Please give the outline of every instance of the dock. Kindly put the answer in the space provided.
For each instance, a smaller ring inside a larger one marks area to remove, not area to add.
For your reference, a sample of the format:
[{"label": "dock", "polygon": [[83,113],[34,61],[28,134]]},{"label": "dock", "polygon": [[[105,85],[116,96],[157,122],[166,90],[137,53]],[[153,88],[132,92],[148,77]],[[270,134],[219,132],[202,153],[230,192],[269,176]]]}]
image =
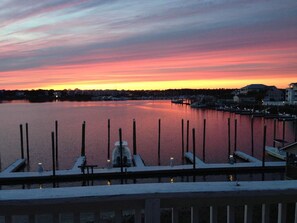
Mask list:
[{"label": "dock", "polygon": [[[95,165],[90,174],[85,174],[81,170],[80,166],[86,165],[86,157],[82,156],[78,157],[73,166],[73,167],[67,170],[53,170],[37,172],[16,172],[21,166],[25,164],[25,159],[18,160],[0,173],[0,185],[29,184],[55,182],[69,182],[101,179],[101,180],[120,179],[154,178],[180,176],[200,176],[229,174],[250,173],[281,172],[284,172],[286,163],[284,161],[276,162],[277,161],[269,162],[265,162],[264,164],[255,158],[253,159],[246,154],[243,156],[250,161],[249,162],[237,163],[205,163],[197,157],[195,157],[196,166],[193,165],[194,157],[192,152],[186,152],[185,156],[192,164],[181,165],[147,166],[144,163],[140,155],[134,155],[134,166],[130,167],[120,168],[121,167],[113,168],[107,167],[101,168]],[[243,155],[244,153],[236,153]]]},{"label": "dock", "polygon": [[[121,168],[94,168],[94,172],[86,177],[93,179],[118,179],[129,178],[133,179],[138,178],[147,178],[175,176],[206,175],[228,174],[241,173],[253,173],[276,172],[285,171],[285,162],[265,162],[265,166],[263,168],[262,163],[249,162],[245,163],[237,163],[231,164],[227,163],[215,164],[204,164],[194,169],[192,164],[185,165],[165,166],[145,166],[141,168],[137,167],[126,167],[125,171],[121,172]],[[35,183],[51,182],[54,180],[63,182],[72,181],[78,181],[85,180],[86,176],[80,171],[75,171],[71,170],[57,170],[54,177],[53,175],[53,171],[33,172],[13,172],[4,174],[0,174],[0,185],[6,185],[10,184]]]},{"label": "dock", "polygon": [[137,155],[133,155],[133,160],[135,168],[136,167],[145,167],[145,165],[143,161],[143,160],[140,155],[136,154]]},{"label": "dock", "polygon": [[81,166],[85,165],[86,161],[86,157],[85,156],[81,156],[79,157],[78,157],[71,170],[74,171],[81,170],[80,166]]},{"label": "dock", "polygon": [[247,162],[257,163],[261,163],[262,161],[258,159],[243,152],[239,151],[235,151],[234,153],[234,157],[235,156]]},{"label": "dock", "polygon": [[26,160],[24,159],[17,159],[16,161],[3,170],[0,174],[5,174],[15,172],[22,168],[26,165]]},{"label": "dock", "polygon": [[[194,156],[192,152],[186,152],[185,155],[185,157],[189,162],[194,163]],[[195,163],[199,169],[199,167],[202,167],[206,165],[206,163],[204,162],[196,156],[195,159]]]}]

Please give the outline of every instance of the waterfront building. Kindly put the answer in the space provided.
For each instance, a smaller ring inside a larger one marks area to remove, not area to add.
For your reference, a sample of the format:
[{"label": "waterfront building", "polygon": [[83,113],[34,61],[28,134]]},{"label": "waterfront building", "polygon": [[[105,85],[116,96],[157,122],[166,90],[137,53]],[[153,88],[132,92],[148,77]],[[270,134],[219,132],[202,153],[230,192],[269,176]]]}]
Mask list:
[{"label": "waterfront building", "polygon": [[240,89],[240,94],[247,94],[251,92],[259,92],[264,90],[268,87],[266,85],[260,84],[251,84],[249,85],[248,85]]},{"label": "waterfront building", "polygon": [[297,83],[291,83],[290,85],[289,83],[289,88],[286,89],[286,100],[288,104],[297,104]]}]

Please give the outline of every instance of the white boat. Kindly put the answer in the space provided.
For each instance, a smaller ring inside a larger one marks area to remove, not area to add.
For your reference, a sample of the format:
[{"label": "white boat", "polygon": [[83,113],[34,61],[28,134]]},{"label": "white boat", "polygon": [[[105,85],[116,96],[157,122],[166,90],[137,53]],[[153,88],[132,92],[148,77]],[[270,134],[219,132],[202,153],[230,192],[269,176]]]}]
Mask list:
[{"label": "white boat", "polygon": [[[132,166],[132,158],[130,150],[128,147],[128,145],[127,141],[122,141],[122,163],[123,167],[128,167]],[[115,142],[115,146],[112,153],[112,166],[115,167],[120,167],[121,165],[121,154],[120,141],[116,141],[118,142]]]},{"label": "white boat", "polygon": [[286,160],[286,152],[284,151],[280,148],[268,146],[265,146],[265,151],[270,155],[281,160]]}]

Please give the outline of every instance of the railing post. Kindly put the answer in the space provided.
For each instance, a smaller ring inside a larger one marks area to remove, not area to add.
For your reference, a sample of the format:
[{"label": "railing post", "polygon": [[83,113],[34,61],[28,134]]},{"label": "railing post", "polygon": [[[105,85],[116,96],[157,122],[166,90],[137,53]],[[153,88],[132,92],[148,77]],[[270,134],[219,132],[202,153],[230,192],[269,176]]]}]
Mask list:
[{"label": "railing post", "polygon": [[54,213],[53,214],[53,222],[58,223],[60,222],[60,214],[56,212]]},{"label": "railing post", "polygon": [[145,223],[160,223],[160,200],[158,199],[147,199],[145,202]]},{"label": "railing post", "polygon": [[215,206],[210,206],[210,223],[217,223],[217,207]]},{"label": "railing post", "polygon": [[115,210],[115,223],[121,223],[122,221],[122,212],[119,208],[118,210]]},{"label": "railing post", "polygon": [[75,212],[73,215],[73,222],[76,223],[80,223],[80,212]]},{"label": "railing post", "polygon": [[98,209],[94,214],[94,221],[95,223],[99,223],[100,221],[100,212]]},{"label": "railing post", "polygon": [[262,204],[262,221],[260,222],[265,223],[269,223],[270,208],[269,204]]},{"label": "railing post", "polygon": [[33,214],[29,214],[28,218],[28,222],[31,223],[35,223],[35,215]]},{"label": "railing post", "polygon": [[277,223],[286,223],[286,213],[287,205],[284,203],[278,203],[278,219]]},{"label": "railing post", "polygon": [[178,216],[179,212],[178,214],[178,208],[172,208],[172,223],[178,223]]},{"label": "railing post", "polygon": [[142,222],[141,219],[141,209],[135,209],[134,222],[137,223],[141,223]]},{"label": "railing post", "polygon": [[227,223],[235,223],[234,212],[235,214],[234,210],[234,207],[229,205],[227,207]]},{"label": "railing post", "polygon": [[244,223],[252,223],[252,218],[253,212],[252,208],[254,208],[250,205],[244,205]]},{"label": "railing post", "polygon": [[12,216],[10,214],[9,216],[5,216],[5,223],[12,223]]},{"label": "railing post", "polygon": [[[295,217],[294,220],[295,218],[294,223],[297,223],[297,201],[295,204],[295,215],[294,215]],[[297,125],[297,122],[296,123]]]},{"label": "railing post", "polygon": [[198,223],[199,221],[199,208],[194,206],[195,207],[191,207],[191,223]]}]

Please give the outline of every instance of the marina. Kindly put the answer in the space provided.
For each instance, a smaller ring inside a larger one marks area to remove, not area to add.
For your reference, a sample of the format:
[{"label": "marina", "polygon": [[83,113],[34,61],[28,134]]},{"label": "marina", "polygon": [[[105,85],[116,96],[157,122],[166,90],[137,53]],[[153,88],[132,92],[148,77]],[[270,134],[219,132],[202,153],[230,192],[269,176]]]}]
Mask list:
[{"label": "marina", "polygon": [[[261,118],[253,118],[253,126],[248,116],[209,110],[197,110],[181,104],[172,104],[166,101],[151,102],[121,102],[105,103],[87,103],[90,107],[88,111],[89,116],[81,117],[80,125],[74,125],[73,117],[81,116],[79,106],[87,104],[73,103],[66,111],[73,115],[66,125],[64,119],[59,121],[55,120],[42,126],[39,118],[38,124],[27,120],[23,131],[20,125],[24,120],[16,120],[12,130],[1,131],[2,143],[16,146],[7,153],[1,153],[1,162],[4,167],[0,174],[1,195],[0,204],[0,222],[11,222],[19,214],[24,214],[24,219],[36,219],[29,222],[44,222],[37,220],[40,213],[49,213],[48,219],[53,219],[53,222],[63,222],[64,213],[56,209],[60,202],[67,202],[76,209],[62,208],[72,214],[70,222],[85,222],[82,212],[79,216],[74,211],[93,210],[84,201],[90,202],[101,211],[85,215],[90,222],[105,222],[121,222],[125,217],[121,212],[114,211],[116,207],[124,211],[129,206],[121,207],[113,202],[132,201],[139,205],[129,207],[136,210],[126,215],[134,218],[134,222],[159,222],[165,210],[155,209],[156,204],[150,204],[151,200],[142,200],[142,198],[167,191],[172,193],[168,199],[156,198],[155,202],[161,202],[162,207],[169,207],[173,222],[180,213],[184,215],[176,204],[186,202],[173,187],[177,188],[183,195],[187,194],[192,197],[186,216],[197,215],[197,203],[203,200],[204,193],[197,197],[197,191],[190,192],[187,188],[191,186],[200,188],[211,185],[210,191],[216,187],[216,196],[224,193],[224,187],[232,193],[236,194],[239,188],[250,197],[250,191],[266,190],[266,182],[275,185],[286,180],[286,161],[275,161],[265,150],[265,146],[272,146],[276,137],[281,137],[290,142],[295,140],[295,122],[272,121]],[[95,118],[102,109],[107,109],[109,115],[113,110],[118,116],[118,109],[127,109],[127,103],[131,106],[127,113],[129,122],[118,119],[114,120],[116,116],[103,116],[102,120]],[[19,191],[35,191],[35,196],[27,200],[28,192],[20,198],[28,202],[26,209],[22,209],[10,194],[18,195]],[[229,207],[235,205],[231,195],[223,202],[230,217],[234,214]],[[212,217],[216,219],[215,203],[210,202],[208,195],[208,202],[204,202],[205,208],[209,208]],[[120,191],[120,187],[125,190],[138,191],[134,188],[142,188],[136,201],[127,191]],[[266,193],[277,202],[285,198]],[[40,212],[35,212],[34,199],[40,204]],[[9,134],[18,133],[14,140],[9,142]],[[241,205],[248,208],[249,202],[245,199]],[[46,198],[41,191],[53,195]],[[102,196],[96,192],[93,190],[102,190]],[[117,192],[121,195],[110,200]],[[287,201],[297,202],[289,196]],[[5,209],[6,204],[13,208],[9,210]],[[61,109],[61,104],[51,104]],[[253,182],[259,186],[250,187]],[[75,134],[68,137],[69,131]],[[14,154],[13,158],[5,159],[11,155]],[[111,210],[111,215],[104,213]],[[157,109],[157,114],[151,113]],[[286,190],[281,188],[272,190]],[[198,222],[193,218],[191,222]],[[103,206],[102,199],[106,201]],[[173,203],[167,201],[174,199]],[[48,103],[45,107],[50,108]],[[92,195],[96,194],[90,201]]]},{"label": "marina", "polygon": [[[108,119],[103,122],[96,119],[83,121],[80,128],[72,128],[73,122],[71,122],[66,127],[64,121],[54,121],[52,134],[46,134],[35,127],[33,123],[26,123],[25,132],[20,125],[20,141],[9,141],[9,144],[19,148],[14,154],[20,154],[22,158],[15,157],[16,162],[12,160],[8,164],[4,158],[4,153],[1,154],[3,170],[1,174],[1,182],[18,182],[31,180],[38,181],[50,181],[53,174],[56,179],[63,181],[74,180],[80,180],[86,177],[83,173],[89,172],[88,177],[93,178],[116,178],[117,174],[121,178],[126,177],[131,179],[141,177],[147,178],[154,176],[178,176],[196,174],[205,175],[210,174],[230,174],[235,168],[237,172],[275,171],[284,172],[285,162],[273,161],[263,149],[263,139],[265,131],[265,148],[273,145],[275,136],[281,136],[289,141],[294,140],[296,127],[294,121],[283,126],[283,122],[264,120],[260,118],[252,118],[252,124],[244,116],[229,114],[217,111],[192,109],[184,105],[173,104],[169,101],[143,101],[125,102],[66,102],[37,104],[37,108],[47,107],[52,109],[56,107],[61,110],[64,106],[66,111],[75,111],[80,105],[89,106],[89,114],[99,113],[107,109],[109,116],[111,110],[117,115],[119,109],[137,110],[137,114],[128,112],[122,114],[132,117],[131,125],[124,124],[120,119],[113,120],[115,116]],[[70,127],[75,132],[80,133],[68,141],[64,131]],[[100,156],[96,155],[98,150],[92,149],[95,143],[94,139],[101,144]],[[81,145],[79,151],[67,150],[63,148],[78,147]],[[237,157],[237,163],[230,162],[230,155]],[[39,144],[41,148],[49,148],[40,152],[35,149]],[[187,118],[176,122],[176,115]],[[148,122],[136,119],[146,114],[145,118]],[[7,105],[18,107],[24,105],[19,103]],[[37,140],[35,130],[38,130],[38,136],[42,141]],[[149,111],[159,111],[156,115],[152,113],[146,113]],[[6,139],[2,138],[3,146],[10,137]],[[42,164],[42,177],[38,170]],[[264,124],[269,127],[268,131],[263,129]],[[21,166],[24,172],[16,172]],[[114,147],[110,146],[112,141],[116,142]],[[7,131],[1,131],[2,136],[4,136]],[[212,140],[212,135],[216,135],[216,140]],[[47,125],[39,128],[46,128],[50,130]],[[9,134],[16,130],[17,125]],[[78,113],[69,113],[76,115],[82,115]],[[127,146],[131,144],[131,151]],[[218,146],[225,149],[218,150]],[[151,120],[156,121],[154,126]],[[125,128],[116,129],[116,126]],[[125,150],[120,150],[120,145]],[[102,136],[98,138],[93,135]],[[54,114],[51,111],[48,115]],[[219,130],[221,134],[216,134]],[[44,144],[39,142],[49,142]],[[242,148],[239,152],[238,148]]]},{"label": "marina", "polygon": [[271,1],[157,1],[115,1],[67,0],[33,1],[1,0],[0,6],[0,223],[297,223],[297,25],[297,0]]}]

